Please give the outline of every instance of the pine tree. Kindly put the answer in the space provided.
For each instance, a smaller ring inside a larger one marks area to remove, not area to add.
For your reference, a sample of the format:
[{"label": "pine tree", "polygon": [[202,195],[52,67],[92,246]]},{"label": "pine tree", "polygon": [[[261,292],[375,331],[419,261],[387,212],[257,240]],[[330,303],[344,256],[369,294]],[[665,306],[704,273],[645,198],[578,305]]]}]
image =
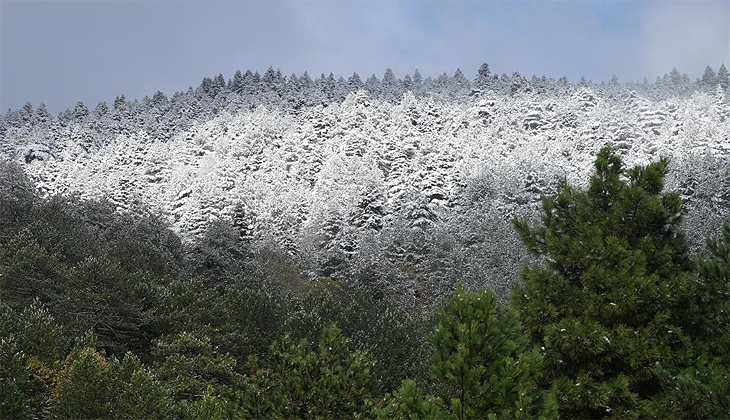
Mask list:
[{"label": "pine tree", "polygon": [[352,91],[356,91],[363,88],[364,85],[358,73],[354,72],[353,72],[352,76],[350,76],[347,80],[348,85],[350,90]]},{"label": "pine tree", "polygon": [[213,387],[216,393],[231,398],[234,389],[240,379],[235,370],[236,360],[228,354],[220,354],[213,346],[209,337],[201,333],[193,333],[181,332],[181,333],[163,338],[156,343],[152,351],[153,356],[159,361],[155,372],[158,377],[167,384],[171,391],[173,397],[185,407],[199,399],[209,387]]},{"label": "pine tree", "polygon": [[70,360],[68,368],[61,373],[55,393],[57,395],[53,402],[50,410],[51,418],[64,419],[72,418],[77,419],[104,419],[111,418],[109,407],[109,399],[111,383],[108,373],[108,363],[104,357],[92,348],[84,348],[78,354],[69,356]]},{"label": "pine tree", "polygon": [[488,63],[483,63],[478,70],[476,79],[474,84],[476,88],[482,91],[487,89],[492,81],[491,76],[491,72]]},{"label": "pine tree", "polygon": [[373,384],[373,373],[375,361],[369,353],[350,349],[350,340],[343,336],[341,330],[333,324],[323,329],[317,349],[312,349],[306,339],[295,343],[288,334],[271,345],[269,354],[270,366],[262,366],[254,357],[248,360],[249,375],[242,400],[242,409],[239,415],[246,419],[280,418],[317,419],[355,418],[365,412],[365,405],[371,398],[370,394]]},{"label": "pine tree", "polygon": [[42,124],[47,123],[50,119],[51,118],[47,110],[46,105],[42,102],[41,102],[36,110],[36,117],[38,122]]},{"label": "pine tree", "polygon": [[717,73],[717,76],[718,82],[722,87],[725,92],[728,92],[730,87],[730,77],[727,69],[723,63],[720,67]]},{"label": "pine tree", "polygon": [[418,69],[417,68],[414,72],[413,78],[414,88],[417,92],[420,88],[423,82],[423,78]]},{"label": "pine tree", "polygon": [[[0,332],[0,377],[0,418],[7,419],[18,419],[27,418],[31,412],[28,406],[26,393],[30,387],[30,373],[27,365],[26,358],[27,357],[19,347],[13,336],[5,336],[7,327],[3,322],[4,314],[0,311],[0,327],[4,327]],[[9,309],[3,305],[0,310]]]},{"label": "pine tree", "polygon": [[705,70],[702,77],[701,82],[703,89],[710,92],[715,89],[718,83],[718,79],[717,75],[713,69],[708,65]]},{"label": "pine tree", "polygon": [[677,193],[662,193],[669,162],[665,159],[625,171],[622,160],[607,147],[600,151],[595,164],[596,170],[586,191],[579,191],[562,182],[557,197],[543,200],[542,226],[532,228],[524,221],[515,219],[515,225],[528,249],[544,257],[546,265],[528,267],[522,274],[524,285],[513,292],[514,302],[533,344],[542,348],[546,358],[544,380],[558,398],[562,418],[647,417],[665,417],[676,411],[660,403],[677,384],[671,377],[692,364],[696,354],[694,342],[702,321],[696,314],[698,287],[684,234],[679,230],[681,220],[681,201]]},{"label": "pine tree", "polygon": [[424,396],[413,381],[406,381],[394,395],[392,402],[381,411],[375,410],[380,418],[410,419],[415,418],[440,419],[521,419],[554,418],[556,413],[555,401],[548,395],[538,390],[537,377],[543,357],[538,351],[529,351],[515,312],[497,302],[494,293],[490,290],[472,293],[467,293],[461,285],[454,296],[438,313],[438,321],[431,339],[434,350],[431,372],[438,391],[437,396]]}]

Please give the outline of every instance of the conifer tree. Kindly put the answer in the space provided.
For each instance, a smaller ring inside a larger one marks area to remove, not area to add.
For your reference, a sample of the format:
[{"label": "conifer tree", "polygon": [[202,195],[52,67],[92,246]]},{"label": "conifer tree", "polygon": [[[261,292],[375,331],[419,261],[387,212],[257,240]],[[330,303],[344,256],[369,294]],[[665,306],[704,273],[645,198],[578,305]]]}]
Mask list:
[{"label": "conifer tree", "polygon": [[542,348],[546,358],[544,380],[558,398],[561,418],[650,417],[683,416],[687,414],[660,403],[671,389],[677,386],[675,375],[693,363],[702,321],[696,313],[699,283],[693,273],[693,264],[684,235],[679,229],[681,221],[681,201],[677,193],[662,193],[668,162],[665,158],[646,166],[625,170],[622,160],[607,147],[599,152],[588,190],[580,191],[562,182],[557,196],[543,200],[542,226],[530,227],[525,220],[515,220],[515,225],[527,248],[545,258],[545,265],[527,267],[522,274],[524,286],[515,290],[513,296],[515,305],[534,345]]},{"label": "conifer tree", "polygon": [[710,91],[715,88],[718,82],[718,78],[717,75],[711,66],[707,65],[702,77],[701,82],[702,87],[706,90]]},{"label": "conifer tree", "polygon": [[484,90],[488,88],[491,81],[491,72],[488,63],[483,63],[478,70],[476,79],[474,84],[476,88],[480,90]]},{"label": "conifer tree", "polygon": [[438,392],[436,396],[425,396],[413,381],[405,381],[386,407],[374,412],[381,418],[415,419],[521,419],[554,418],[556,413],[555,401],[547,394],[539,391],[536,379],[542,363],[542,355],[537,351],[527,351],[527,344],[515,312],[497,302],[494,293],[490,290],[468,294],[461,285],[453,297],[438,313],[438,322],[431,338],[434,351],[431,370]]},{"label": "conifer tree", "polygon": [[414,72],[413,79],[414,86],[417,91],[421,86],[423,82],[423,78],[421,74],[417,68]]},{"label": "conifer tree", "polygon": [[316,350],[311,349],[306,339],[296,343],[287,335],[273,343],[270,349],[270,366],[263,368],[255,358],[249,358],[248,366],[251,371],[242,398],[242,409],[239,415],[246,419],[259,419],[263,418],[280,419],[322,419],[355,418],[363,414],[373,386],[373,372],[375,361],[369,353],[357,350],[350,351],[350,340],[343,336],[341,330],[333,324],[323,330]]},{"label": "conifer tree", "polygon": [[722,87],[725,92],[727,92],[730,87],[730,76],[727,69],[723,63],[720,67],[717,73],[717,76],[718,82]]}]

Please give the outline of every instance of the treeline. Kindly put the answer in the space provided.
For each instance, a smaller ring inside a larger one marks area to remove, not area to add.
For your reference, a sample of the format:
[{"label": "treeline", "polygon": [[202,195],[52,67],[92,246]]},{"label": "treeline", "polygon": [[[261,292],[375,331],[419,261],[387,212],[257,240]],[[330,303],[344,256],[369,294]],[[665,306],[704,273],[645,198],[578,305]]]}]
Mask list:
[{"label": "treeline", "polygon": [[297,113],[302,109],[342,102],[352,92],[365,89],[373,99],[399,102],[406,92],[411,92],[417,97],[426,96],[441,100],[460,101],[479,95],[497,95],[538,94],[548,97],[559,97],[571,93],[575,88],[590,87],[601,97],[619,99],[630,90],[656,100],[687,96],[697,91],[714,93],[719,85],[726,94],[730,91],[730,79],[727,68],[722,63],[717,72],[708,64],[702,77],[693,81],[675,68],[652,82],[621,82],[614,76],[607,82],[594,82],[583,78],[575,84],[564,77],[557,79],[545,76],[528,78],[518,72],[498,75],[492,73],[488,64],[484,62],[473,77],[468,77],[458,68],[451,76],[445,72],[437,77],[423,77],[418,70],[399,79],[390,68],[379,79],[375,74],[363,79],[356,72],[347,78],[331,74],[312,77],[307,73],[287,76],[270,66],[262,75],[256,71],[237,71],[227,80],[222,74],[204,78],[199,86],[176,92],[169,98],[160,90],[150,97],[131,100],[120,94],[111,105],[104,101],[92,106],[80,101],[72,108],[61,111],[54,118],[42,102],[35,107],[30,102],[16,110],[9,109],[0,119],[0,137],[5,137],[8,131],[34,129],[41,138],[41,132],[51,133],[73,124],[88,124],[95,133],[95,141],[101,142],[118,134],[128,135],[143,128],[153,138],[168,139],[197,122],[207,121],[224,112],[235,113],[249,111],[261,106]]},{"label": "treeline", "polygon": [[392,304],[378,278],[302,280],[286,253],[264,248],[249,249],[223,225],[214,225],[196,244],[183,244],[158,218],[122,216],[106,203],[66,197],[38,198],[19,166],[4,164],[0,173],[0,418],[234,418],[329,419],[352,418],[414,419],[651,418],[726,418],[730,409],[730,224],[720,238],[708,239],[707,253],[691,254],[682,229],[682,201],[677,193],[663,191],[669,163],[663,159],[643,167],[625,168],[619,156],[606,148],[596,157],[595,172],[584,190],[562,183],[556,194],[543,200],[541,222],[535,225],[516,218],[513,225],[525,245],[541,262],[526,266],[509,302],[499,302],[492,290],[468,291],[461,287],[434,314],[409,311]]}]

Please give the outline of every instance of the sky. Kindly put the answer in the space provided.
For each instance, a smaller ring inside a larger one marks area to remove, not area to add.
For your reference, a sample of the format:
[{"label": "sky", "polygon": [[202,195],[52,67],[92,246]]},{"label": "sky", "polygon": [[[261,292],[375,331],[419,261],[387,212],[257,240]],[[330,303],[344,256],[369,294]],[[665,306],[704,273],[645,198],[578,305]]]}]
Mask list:
[{"label": "sky", "polygon": [[219,1],[134,1],[0,0],[0,109],[17,108],[30,101],[35,107],[42,101],[52,113],[74,106],[79,99],[92,108],[98,101],[111,101],[122,93],[130,99],[141,98],[160,90],[169,95],[200,84],[201,79],[222,73],[228,79],[237,69],[265,71],[270,65],[286,74],[308,72],[312,77],[322,73],[349,76],[355,70],[364,79],[375,73],[380,78],[388,67],[401,77],[417,68],[426,77],[460,69],[472,79],[481,63],[488,62],[493,72],[558,77],[579,80],[582,75],[594,81],[607,80],[614,74],[621,80],[651,80],[674,67],[696,79],[709,63],[716,71],[722,62],[730,67],[730,1],[473,1]]}]

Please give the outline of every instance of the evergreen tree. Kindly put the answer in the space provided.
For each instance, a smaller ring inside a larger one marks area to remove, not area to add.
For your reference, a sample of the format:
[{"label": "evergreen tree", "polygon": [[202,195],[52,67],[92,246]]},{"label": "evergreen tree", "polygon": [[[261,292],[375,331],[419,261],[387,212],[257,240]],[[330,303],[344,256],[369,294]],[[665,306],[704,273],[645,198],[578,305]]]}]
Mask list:
[{"label": "evergreen tree", "polygon": [[51,418],[66,419],[155,419],[171,417],[173,405],[167,389],[142,365],[137,357],[128,353],[121,362],[114,359],[108,361],[93,348],[84,348],[76,353],[72,353],[67,361],[67,367],[60,372],[49,411]]},{"label": "evergreen tree", "polygon": [[478,70],[476,79],[474,84],[476,88],[482,91],[487,89],[492,81],[491,76],[491,72],[488,63],[483,63]]},{"label": "evergreen tree", "polygon": [[546,358],[544,379],[559,400],[561,418],[646,417],[665,417],[677,412],[662,403],[677,383],[670,379],[668,383],[661,378],[672,377],[692,364],[697,354],[693,339],[697,338],[703,321],[696,312],[699,292],[685,237],[679,229],[681,221],[681,201],[677,193],[662,193],[669,162],[664,159],[646,166],[625,170],[621,159],[607,147],[599,153],[595,164],[596,170],[586,191],[579,191],[563,182],[556,197],[543,200],[542,226],[531,228],[525,221],[515,220],[515,226],[529,250],[545,257],[546,265],[529,267],[521,274],[525,285],[513,291],[514,302],[533,344],[542,348]]},{"label": "evergreen tree", "polygon": [[204,334],[183,332],[160,339],[153,348],[152,354],[159,363],[155,371],[158,377],[168,385],[174,399],[181,403],[181,409],[186,410],[193,403],[201,398],[209,387],[213,387],[216,394],[229,398],[233,397],[234,390],[240,382],[240,378],[235,369],[236,360],[228,354],[221,354],[212,346],[210,338]]},{"label": "evergreen tree", "polygon": [[13,336],[5,336],[7,326],[3,322],[3,315],[4,309],[10,309],[0,305],[0,327],[4,327],[0,332],[0,418],[7,419],[20,419],[27,418],[31,412],[28,406],[26,393],[30,387],[30,374],[26,360],[26,356],[19,347]]},{"label": "evergreen tree", "polygon": [[723,63],[720,67],[717,73],[717,76],[718,82],[722,87],[725,92],[728,92],[730,87],[730,77],[727,69]]},{"label": "evergreen tree", "polygon": [[75,106],[75,107],[72,114],[73,118],[76,122],[80,122],[84,120],[89,114],[89,111],[85,104],[81,101],[79,101]]},{"label": "evergreen tree", "polygon": [[356,418],[364,413],[366,404],[370,400],[373,381],[374,359],[366,352],[350,350],[349,339],[343,336],[341,330],[333,324],[323,330],[316,350],[311,349],[306,339],[296,343],[287,335],[275,342],[270,349],[270,366],[262,367],[254,357],[248,361],[250,372],[242,400],[242,417],[246,419],[323,419]]},{"label": "evergreen tree", "polygon": [[717,75],[711,66],[707,65],[702,77],[701,81],[701,85],[703,89],[709,92],[715,89],[718,83],[718,79]]},{"label": "evergreen tree", "polygon": [[108,106],[106,102],[104,101],[100,101],[95,108],[94,112],[96,119],[100,118],[104,116],[108,113]]},{"label": "evergreen tree", "polygon": [[347,79],[348,86],[351,91],[355,91],[363,88],[364,85],[359,75],[355,72]]},{"label": "evergreen tree", "polygon": [[112,417],[109,408],[109,397],[111,390],[111,382],[108,373],[108,363],[103,356],[91,348],[85,348],[72,358],[67,368],[61,374],[58,380],[55,398],[50,409],[51,418],[58,419],[107,419]]},{"label": "evergreen tree", "polygon": [[417,68],[414,72],[413,77],[413,83],[416,90],[418,90],[421,86],[423,82],[423,78],[418,69]]},{"label": "evergreen tree", "polygon": [[42,102],[41,102],[36,110],[36,117],[38,122],[42,124],[49,122],[50,118],[51,118],[47,110],[46,105]]},{"label": "evergreen tree", "polygon": [[231,81],[231,90],[239,95],[243,93],[244,89],[244,80],[242,72],[238,69],[234,74],[234,75]]},{"label": "evergreen tree", "polygon": [[555,418],[556,405],[551,396],[538,390],[537,379],[543,356],[537,351],[527,351],[527,344],[516,315],[512,310],[498,303],[492,291],[469,293],[461,286],[451,300],[438,313],[438,322],[431,338],[434,350],[431,372],[438,391],[437,396],[424,396],[413,381],[406,381],[386,407],[375,412],[379,417],[405,419],[419,418],[430,419],[520,419]]}]

